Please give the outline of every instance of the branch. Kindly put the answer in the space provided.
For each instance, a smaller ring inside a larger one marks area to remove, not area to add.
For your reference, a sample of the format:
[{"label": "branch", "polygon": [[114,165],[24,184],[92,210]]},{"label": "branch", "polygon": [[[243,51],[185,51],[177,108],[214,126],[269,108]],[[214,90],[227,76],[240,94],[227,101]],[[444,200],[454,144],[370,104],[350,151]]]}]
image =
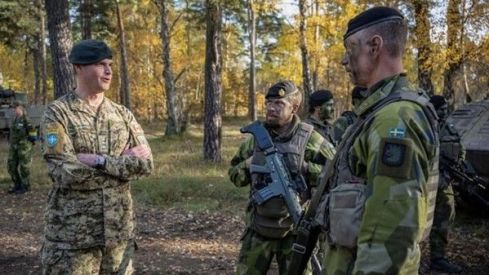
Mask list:
[{"label": "branch", "polygon": [[176,84],[180,77],[186,72],[187,68],[188,67],[184,67],[178,74],[174,79],[174,83]]}]

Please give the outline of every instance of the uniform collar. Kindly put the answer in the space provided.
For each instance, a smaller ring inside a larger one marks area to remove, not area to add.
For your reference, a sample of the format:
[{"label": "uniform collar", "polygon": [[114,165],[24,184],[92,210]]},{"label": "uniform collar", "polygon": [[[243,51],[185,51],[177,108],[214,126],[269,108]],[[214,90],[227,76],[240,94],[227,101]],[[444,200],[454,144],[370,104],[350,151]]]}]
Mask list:
[{"label": "uniform collar", "polygon": [[317,125],[323,128],[327,128],[329,125],[330,124],[326,122],[326,123],[318,119],[314,116],[313,115],[309,115],[308,117],[308,121],[313,124]]},{"label": "uniform collar", "polygon": [[[95,114],[96,110],[90,106],[88,104],[72,91],[68,96],[68,100],[72,110],[77,111],[85,112],[86,113]],[[111,106],[110,102],[104,95],[104,98],[102,102],[99,107],[99,109],[102,108],[106,108]]]},{"label": "uniform collar", "polygon": [[396,90],[394,87],[401,85],[407,84],[406,74],[402,73],[401,74],[397,74],[384,79],[380,81],[367,90],[367,97],[358,107],[354,109],[355,115],[359,116],[363,114],[372,107],[392,93],[392,92]]}]

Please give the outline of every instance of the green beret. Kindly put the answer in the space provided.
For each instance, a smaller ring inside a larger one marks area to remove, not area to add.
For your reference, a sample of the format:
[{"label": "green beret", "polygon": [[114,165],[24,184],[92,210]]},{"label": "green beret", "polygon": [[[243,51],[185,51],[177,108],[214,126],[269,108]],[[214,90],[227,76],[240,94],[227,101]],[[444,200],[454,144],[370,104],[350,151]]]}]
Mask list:
[{"label": "green beret", "polygon": [[87,40],[83,40],[74,45],[70,53],[69,58],[70,63],[75,64],[87,65],[96,63],[104,59],[112,59],[112,53],[110,49],[104,41],[98,40],[89,39]]},{"label": "green beret", "polygon": [[334,98],[330,90],[319,90],[314,92],[309,96],[309,104],[311,107],[320,106],[326,102]]},{"label": "green beret", "polygon": [[373,25],[381,23],[386,21],[399,20],[404,20],[404,16],[396,9],[388,7],[374,7],[363,12],[359,14],[349,21],[347,30],[344,36],[344,41],[353,34],[361,30],[369,27]]},{"label": "green beret", "polygon": [[286,81],[282,81],[278,82],[269,88],[267,93],[265,97],[266,99],[271,98],[283,98],[293,94],[299,91],[295,85],[291,81],[285,80]]}]

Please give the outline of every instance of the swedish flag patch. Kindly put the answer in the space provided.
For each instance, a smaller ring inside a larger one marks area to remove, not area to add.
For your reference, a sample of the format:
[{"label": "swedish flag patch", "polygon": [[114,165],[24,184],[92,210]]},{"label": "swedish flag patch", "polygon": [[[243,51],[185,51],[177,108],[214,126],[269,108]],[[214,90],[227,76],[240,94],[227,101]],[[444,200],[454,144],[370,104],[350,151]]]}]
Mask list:
[{"label": "swedish flag patch", "polygon": [[404,138],[405,136],[405,129],[401,128],[391,128],[389,131],[389,137],[396,138]]}]

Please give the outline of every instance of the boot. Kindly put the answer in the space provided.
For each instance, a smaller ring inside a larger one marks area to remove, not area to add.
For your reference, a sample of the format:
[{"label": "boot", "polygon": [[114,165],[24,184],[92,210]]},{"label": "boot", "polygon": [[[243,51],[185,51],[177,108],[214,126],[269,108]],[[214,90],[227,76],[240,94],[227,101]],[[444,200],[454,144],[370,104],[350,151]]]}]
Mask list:
[{"label": "boot", "polygon": [[462,267],[453,263],[451,263],[445,258],[437,258],[431,260],[431,269],[434,270],[449,273],[459,273],[463,271]]},{"label": "boot", "polygon": [[17,181],[14,182],[14,187],[12,187],[9,191],[8,189],[8,194],[14,194],[20,190],[21,188],[21,184]]}]

